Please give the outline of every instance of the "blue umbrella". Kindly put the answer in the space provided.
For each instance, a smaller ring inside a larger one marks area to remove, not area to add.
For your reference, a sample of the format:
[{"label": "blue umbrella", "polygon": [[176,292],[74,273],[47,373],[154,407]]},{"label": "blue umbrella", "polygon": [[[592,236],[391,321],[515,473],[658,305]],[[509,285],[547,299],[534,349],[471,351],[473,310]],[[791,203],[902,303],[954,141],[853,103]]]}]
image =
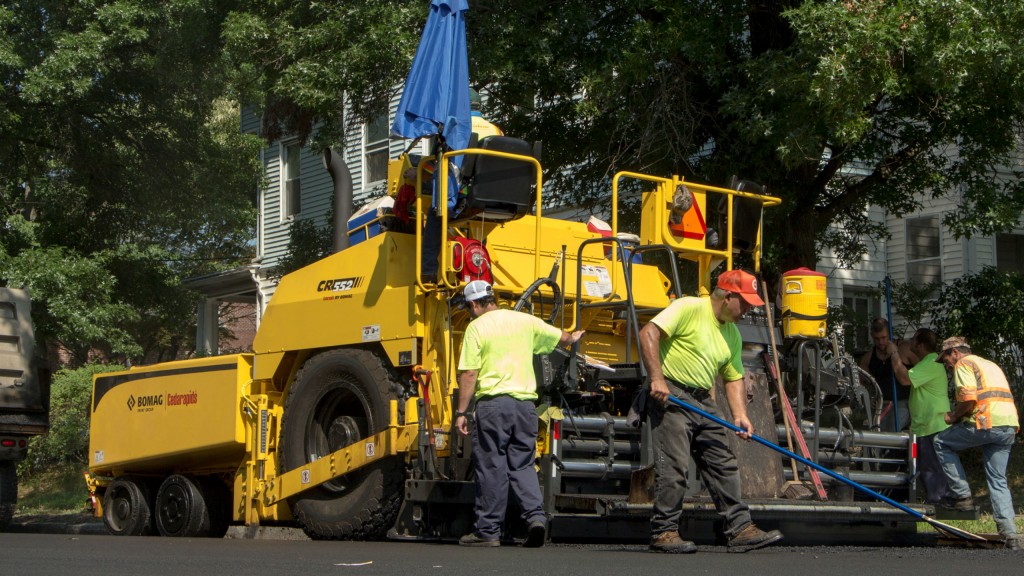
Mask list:
[{"label": "blue umbrella", "polygon": [[[440,134],[448,150],[463,149],[468,145],[471,133],[468,62],[465,31],[465,14],[468,10],[468,0],[432,0],[426,24],[407,79],[391,131],[394,137],[415,138]],[[449,179],[449,208],[456,202],[457,176],[453,173]],[[461,166],[461,156],[454,163]]]}]

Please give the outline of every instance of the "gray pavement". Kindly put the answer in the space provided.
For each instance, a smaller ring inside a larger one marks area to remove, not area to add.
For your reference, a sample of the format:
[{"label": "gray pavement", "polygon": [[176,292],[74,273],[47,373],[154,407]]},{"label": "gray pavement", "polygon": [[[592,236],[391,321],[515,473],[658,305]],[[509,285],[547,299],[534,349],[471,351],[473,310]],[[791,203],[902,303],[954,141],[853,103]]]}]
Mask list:
[{"label": "gray pavement", "polygon": [[861,576],[865,574],[898,573],[902,576],[983,573],[987,576],[1018,575],[1024,570],[1024,554],[1007,550],[976,550],[925,548],[829,547],[773,547],[745,554],[730,554],[721,546],[700,546],[697,554],[683,556],[648,553],[643,545],[548,545],[534,550],[513,546],[470,550],[453,544],[386,542],[339,542],[128,537],[15,533],[0,535],[0,564],[4,574],[23,576],[68,574],[79,576],[167,576],[187,574],[215,574],[219,576],[264,573],[282,576],[318,574],[385,575],[483,576],[489,574],[515,574],[519,576],[567,576],[680,574],[755,574],[759,576],[793,576],[805,574],[827,574],[831,576]]}]

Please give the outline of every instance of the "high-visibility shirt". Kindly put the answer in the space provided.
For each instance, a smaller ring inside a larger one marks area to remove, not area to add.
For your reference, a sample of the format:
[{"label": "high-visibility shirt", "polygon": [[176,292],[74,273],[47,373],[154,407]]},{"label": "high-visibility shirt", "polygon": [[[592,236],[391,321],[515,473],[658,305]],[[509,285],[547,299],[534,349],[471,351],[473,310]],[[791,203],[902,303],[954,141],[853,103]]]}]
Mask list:
[{"label": "high-visibility shirt", "polygon": [[725,383],[742,379],[744,372],[742,361],[742,338],[735,324],[731,322],[720,323],[715,315],[710,297],[683,297],[674,301],[651,320],[667,335],[661,339],[659,350],[663,372],[666,377],[687,386],[700,389],[712,389],[716,375],[721,375]]},{"label": "high-visibility shirt", "polygon": [[954,376],[958,402],[969,401],[976,401],[975,411],[964,420],[975,425],[977,429],[987,429],[1000,426],[1011,426],[1019,430],[1018,416],[1012,393],[1004,373],[995,363],[975,355],[966,355],[954,366]]},{"label": "high-visibility shirt", "polygon": [[947,390],[947,376],[944,366],[936,362],[937,355],[933,352],[928,354],[909,370],[908,374],[911,384],[911,393],[909,399],[909,408],[911,419],[910,431],[919,436],[926,436],[940,432],[948,428],[944,418],[950,410],[950,403]]},{"label": "high-visibility shirt", "polygon": [[563,330],[547,324],[542,320],[527,313],[510,310],[499,309],[487,312],[473,320],[465,331],[458,367],[459,371],[478,370],[475,397],[507,395],[520,400],[533,400],[538,397],[536,380],[533,365],[533,355],[551,353],[559,344]]}]

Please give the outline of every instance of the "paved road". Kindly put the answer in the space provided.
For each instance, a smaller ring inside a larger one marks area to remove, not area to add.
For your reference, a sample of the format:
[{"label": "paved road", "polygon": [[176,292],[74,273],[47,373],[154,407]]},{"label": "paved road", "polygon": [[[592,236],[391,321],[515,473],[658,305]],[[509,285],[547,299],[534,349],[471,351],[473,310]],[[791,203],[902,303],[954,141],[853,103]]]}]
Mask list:
[{"label": "paved road", "polygon": [[612,574],[616,575],[701,574],[784,576],[815,574],[831,576],[857,576],[889,574],[935,576],[949,574],[1021,575],[1024,571],[1024,553],[1006,550],[967,550],[940,548],[775,547],[746,554],[728,554],[723,547],[708,546],[691,556],[673,556],[647,553],[644,546],[610,545],[550,545],[538,550],[509,546],[493,549],[467,549],[452,545],[388,542],[361,543],[270,540],[137,538],[87,535],[0,533],[0,570],[5,575],[139,576],[263,574],[276,576],[345,575],[391,575],[484,576],[490,574],[540,575],[547,576]]}]

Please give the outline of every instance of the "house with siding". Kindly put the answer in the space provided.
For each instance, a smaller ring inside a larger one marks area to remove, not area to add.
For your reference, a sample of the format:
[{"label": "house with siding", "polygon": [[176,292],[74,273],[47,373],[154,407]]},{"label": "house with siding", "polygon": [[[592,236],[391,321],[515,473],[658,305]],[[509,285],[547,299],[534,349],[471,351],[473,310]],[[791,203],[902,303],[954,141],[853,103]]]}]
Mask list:
[{"label": "house with siding", "polygon": [[[826,252],[819,261],[816,269],[828,276],[829,305],[843,304],[865,318],[886,316],[885,302],[877,289],[887,276],[895,283],[912,282],[919,285],[934,283],[948,283],[979,272],[986,267],[993,267],[1003,272],[1024,273],[1024,214],[1015,230],[1006,233],[957,239],[942,223],[945,214],[960,208],[955,194],[937,199],[926,196],[920,197],[921,209],[915,213],[902,217],[893,216],[876,207],[869,208],[870,217],[884,223],[891,237],[887,239],[865,239],[868,250],[853,268],[842,268],[833,254]],[[848,337],[848,345],[859,351],[870,347],[867,325],[854,327]],[[906,325],[895,311],[893,325],[896,337],[911,337],[913,328],[903,335],[898,331]],[[921,320],[927,327],[933,320],[927,316]]]},{"label": "house with siding", "polygon": [[[333,182],[323,163],[321,151],[312,149],[295,139],[285,139],[270,144],[261,151],[261,161],[265,176],[262,188],[258,191],[259,205],[254,280],[257,286],[257,316],[261,317],[277,286],[274,270],[288,252],[290,230],[294,223],[311,220],[320,226],[326,224],[333,208]],[[399,156],[410,144],[405,140],[389,139],[390,128],[399,102],[398,95],[390,101],[388,111],[369,122],[350,126],[346,130],[344,144],[334,152],[341,154],[352,174],[354,202],[356,208],[385,194],[388,161]],[[242,131],[254,134],[260,134],[260,117],[254,109],[246,107],[242,113]],[[427,153],[423,142],[421,153]]]}]

